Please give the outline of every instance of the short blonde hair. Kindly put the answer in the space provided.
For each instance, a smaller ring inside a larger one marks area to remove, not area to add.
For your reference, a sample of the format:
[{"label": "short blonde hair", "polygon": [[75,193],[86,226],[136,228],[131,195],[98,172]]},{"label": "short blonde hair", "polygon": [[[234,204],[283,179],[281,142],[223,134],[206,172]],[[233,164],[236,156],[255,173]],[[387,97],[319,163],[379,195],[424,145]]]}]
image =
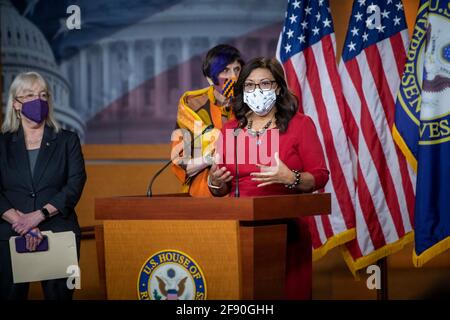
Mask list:
[{"label": "short blonde hair", "polygon": [[39,73],[35,72],[25,72],[17,75],[10,86],[8,98],[6,106],[6,115],[1,129],[3,133],[10,132],[14,132],[18,131],[20,124],[20,120],[17,116],[13,104],[16,97],[18,93],[32,87],[38,81],[45,89],[49,94],[48,104],[49,106],[49,111],[48,116],[45,124],[53,128],[56,133],[60,130],[60,126],[56,120],[54,116],[54,112],[52,96],[49,86],[47,82]]}]

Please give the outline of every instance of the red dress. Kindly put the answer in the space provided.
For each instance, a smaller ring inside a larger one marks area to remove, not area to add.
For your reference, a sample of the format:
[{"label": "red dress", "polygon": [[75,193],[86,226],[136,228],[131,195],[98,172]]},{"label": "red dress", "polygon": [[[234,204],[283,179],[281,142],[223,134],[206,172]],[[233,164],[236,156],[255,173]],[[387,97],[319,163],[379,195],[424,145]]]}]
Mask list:
[{"label": "red dress", "polygon": [[[314,123],[309,116],[298,113],[290,120],[287,131],[280,134],[278,129],[270,129],[260,136],[259,139],[248,134],[246,129],[242,129],[237,137],[239,185],[240,197],[293,194],[299,191],[287,189],[284,185],[277,184],[261,187],[256,187],[260,182],[252,181],[249,173],[261,171],[255,164],[275,165],[274,153],[278,151],[280,158],[289,168],[311,173],[315,179],[315,189],[320,189],[324,187],[328,180],[329,171],[327,169],[323,152]],[[285,287],[286,299],[311,299],[312,281],[312,246],[309,225],[306,219],[300,218],[288,226],[288,240],[286,270],[286,282]],[[235,178],[234,130],[237,126],[237,120],[233,120],[226,123],[222,129],[222,138],[216,150],[221,154],[223,163]],[[236,184],[233,178],[230,196],[234,196]]]}]

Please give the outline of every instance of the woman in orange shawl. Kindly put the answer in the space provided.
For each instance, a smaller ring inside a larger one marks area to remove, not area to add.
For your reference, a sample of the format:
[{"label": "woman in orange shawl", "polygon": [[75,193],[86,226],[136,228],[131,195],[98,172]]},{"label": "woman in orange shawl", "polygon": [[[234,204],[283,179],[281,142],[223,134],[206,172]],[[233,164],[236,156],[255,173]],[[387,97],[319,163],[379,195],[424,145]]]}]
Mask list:
[{"label": "woman in orange shawl", "polygon": [[178,107],[177,120],[177,128],[182,130],[183,134],[188,134],[190,139],[183,139],[181,135],[172,144],[172,157],[173,161],[172,170],[183,185],[183,192],[188,192],[192,196],[212,196],[207,185],[207,179],[210,165],[203,157],[213,142],[206,134],[200,138],[196,138],[206,131],[205,129],[213,127],[220,130],[223,124],[234,117],[231,110],[230,100],[233,95],[233,87],[244,63],[240,53],[237,49],[229,45],[221,44],[209,50],[203,62],[202,72],[211,86],[198,90],[185,92],[180,99]]}]

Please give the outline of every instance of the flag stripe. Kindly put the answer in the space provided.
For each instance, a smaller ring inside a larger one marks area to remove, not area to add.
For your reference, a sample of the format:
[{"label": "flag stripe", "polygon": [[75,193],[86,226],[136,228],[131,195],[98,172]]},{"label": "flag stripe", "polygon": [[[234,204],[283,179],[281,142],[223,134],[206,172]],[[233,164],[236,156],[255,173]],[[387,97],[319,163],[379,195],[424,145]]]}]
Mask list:
[{"label": "flag stripe", "polygon": [[[334,33],[323,38],[321,52],[317,52],[316,55],[319,59],[319,63],[326,66],[326,70],[322,72],[326,74],[321,88],[322,92],[326,92],[330,86],[333,90],[333,95],[324,95],[332,100],[329,104],[327,100],[327,113],[334,116],[328,118],[331,124],[330,128],[333,132],[334,142],[335,146],[339,145],[339,141],[345,140],[348,133],[345,117],[344,104],[344,98],[342,94],[342,89],[338,73],[337,65],[334,63],[327,63],[326,58],[328,52],[333,52],[334,57]],[[353,227],[355,212],[353,203],[355,203],[350,191],[354,189],[354,182],[350,174],[352,165],[348,163],[349,159],[349,149],[342,145],[341,148],[334,148],[337,152],[342,169],[342,173],[344,173],[343,167],[347,167],[345,176],[337,178],[339,185],[338,190],[343,190],[345,194],[340,204],[345,224],[349,228]],[[345,187],[341,185],[345,182]]]},{"label": "flag stripe", "polygon": [[373,197],[371,192],[369,192],[369,189],[365,180],[360,166],[358,164],[358,198],[359,202],[365,204],[361,208],[365,222],[364,227],[366,227],[370,234],[362,234],[360,227],[357,231],[357,237],[360,238],[365,239],[369,236],[374,246],[377,248],[381,247],[386,244],[382,227],[379,220],[377,216]]},{"label": "flag stripe", "polygon": [[[344,175],[333,140],[333,136],[328,117],[326,104],[325,104],[323,96],[319,94],[312,95],[321,131],[324,136],[324,145],[329,163],[329,170],[333,173],[331,176],[331,180],[334,190],[340,190],[336,194],[341,211],[349,211],[353,210],[352,203],[348,187],[345,183],[345,179]],[[322,92],[321,82],[322,82],[316,63],[316,57],[311,47],[304,50],[305,60],[308,60],[308,66],[306,72],[306,76],[309,84],[314,84],[315,88],[314,92]],[[320,43],[313,45],[315,46],[320,45]]]},{"label": "flag stripe", "polygon": [[[303,91],[305,104],[304,113],[310,115],[316,125],[319,123],[318,115],[311,88],[307,77],[302,74],[309,68],[306,65],[306,58],[302,53],[290,59],[294,62],[293,65],[295,73],[298,74],[298,78],[302,80],[299,85],[303,87]],[[333,230],[330,224],[329,216],[323,216],[321,217],[316,217],[315,222],[318,229],[321,240],[320,239],[322,245],[326,243],[327,239],[334,235]],[[340,208],[337,205],[336,193],[333,184],[327,184],[325,188],[327,192],[331,192],[332,204],[332,208],[337,208],[333,211],[333,215],[337,216],[337,215],[341,216]],[[318,135],[323,147],[325,144],[325,139],[321,130],[318,130]],[[327,156],[325,156],[327,167],[330,168],[329,160]],[[336,229],[342,229],[341,227]],[[317,127],[320,129],[320,126]]]},{"label": "flag stripe", "polygon": [[[369,109],[367,102],[368,97],[366,97],[370,92],[370,86],[367,82],[366,77],[362,78],[361,75],[366,73],[359,68],[358,57],[347,62],[346,65],[349,69],[349,73],[356,88],[357,93],[361,98],[361,123],[360,127],[362,135],[368,146],[367,150],[372,158],[372,163],[376,170],[377,176],[372,172],[368,172],[368,176],[372,181],[368,188],[372,190],[373,194],[379,194],[379,198],[375,200],[378,204],[375,211],[378,217],[383,220],[392,220],[389,212],[399,212],[399,208],[395,194],[395,187],[389,172],[389,167],[383,151],[383,146],[376,132],[377,131],[374,123],[372,117],[379,117],[380,110]],[[360,150],[359,157],[360,159],[367,155],[363,150]],[[380,185],[384,196],[377,191]],[[392,221],[387,221],[388,223],[381,223],[384,225],[390,226]],[[370,113],[375,111],[375,114]]]},{"label": "flag stripe", "polygon": [[[360,65],[364,67],[369,67],[372,76],[370,80],[377,90],[377,92],[374,90],[370,90],[375,93],[379,96],[375,100],[371,101],[374,104],[378,104],[379,108],[380,106],[384,112],[384,117],[383,113],[379,112],[377,116],[379,116],[379,121],[383,122],[384,118],[387,120],[387,124],[390,128],[392,126],[394,118],[394,110],[388,106],[393,102],[392,97],[389,97],[390,93],[390,89],[387,81],[385,72],[383,70],[383,63],[377,46],[372,46],[365,49],[357,59]],[[361,61],[365,57],[367,61]],[[366,77],[365,78],[370,75],[364,74]],[[376,110],[381,111],[380,108]]]},{"label": "flag stripe", "polygon": [[[409,221],[409,213],[408,208],[412,210],[412,204],[411,200],[414,194],[409,193],[409,206],[407,199],[405,199],[406,194],[404,190],[412,191],[412,187],[409,180],[409,175],[406,168],[406,159],[401,155],[392,138],[391,130],[380,130],[383,128],[392,128],[394,120],[394,108],[388,106],[395,105],[394,97],[390,93],[386,72],[379,72],[380,69],[384,69],[384,65],[383,61],[391,61],[391,56],[386,56],[382,59],[380,55],[380,47],[390,47],[390,43],[385,40],[376,46],[371,46],[364,51],[368,62],[362,65],[369,66],[373,80],[378,92],[378,98],[373,102],[383,107],[387,119],[380,115],[378,125],[374,126],[378,129],[378,134],[383,136],[383,142],[386,159],[391,159],[390,165],[388,169],[393,180],[400,182],[395,190],[399,204],[399,210],[391,212],[400,238],[405,234],[405,230],[410,231],[411,227]],[[395,72],[389,72],[390,78],[395,77],[397,85],[399,82],[399,78]],[[389,50],[382,49],[382,53]]]},{"label": "flag stripe", "polygon": [[[303,95],[302,100],[305,101],[305,106],[303,109],[304,113],[309,115],[312,119],[315,124],[319,122],[318,120],[312,93],[311,88],[307,79],[303,74],[307,68],[306,65],[305,57],[302,53],[297,55],[291,58],[293,71],[298,76],[300,88],[302,88]],[[321,217],[316,216],[314,220],[315,222],[314,228],[317,228],[317,232],[321,245],[325,244],[327,240],[325,229]],[[327,192],[331,192],[332,208],[338,209],[333,211],[332,215],[340,215],[339,207],[335,206],[337,201],[335,196],[336,192],[335,192],[332,184],[328,183],[325,188]],[[317,131],[322,147],[324,144],[324,138],[321,130]],[[329,165],[328,159],[325,155],[325,159],[328,169]],[[313,246],[314,250],[315,249],[319,248]]]},{"label": "flag stripe", "polygon": [[404,188],[404,195],[406,198],[407,213],[408,215],[406,219],[403,215],[403,222],[405,225],[405,231],[408,232],[412,230],[412,226],[411,223],[414,219],[414,207],[415,201],[413,184],[412,183],[408,168],[408,164],[403,154],[399,148],[395,144],[395,147],[400,166],[400,169],[402,184]]},{"label": "flag stripe", "polygon": [[319,216],[314,216],[315,225],[318,233],[319,235],[319,239],[322,246],[327,240],[327,238],[325,234],[322,222]]},{"label": "flag stripe", "polygon": [[[310,225],[313,241],[313,249],[320,243],[324,250],[330,250],[330,245],[323,246],[328,243],[334,246],[350,240],[348,236],[354,236],[353,231],[355,227],[355,183],[353,166],[347,138],[347,127],[344,114],[345,106],[336,62],[335,47],[335,40],[328,0],[314,1],[299,1],[289,0],[286,13],[286,17],[283,30],[280,35],[276,56],[282,62],[289,87],[299,98],[299,111],[311,117],[316,126],[318,136],[324,151],[326,164],[330,172],[330,179],[324,189],[317,192],[331,192],[331,203],[332,213],[328,216],[314,217]],[[327,251],[319,251],[321,257]]]},{"label": "flag stripe", "polygon": [[[347,68],[344,63],[339,66],[339,72],[341,76],[341,80],[347,87],[349,92],[351,92],[351,96],[344,96],[343,111],[345,115],[347,131],[348,138],[351,143],[351,146],[354,148],[355,154],[358,154],[358,141],[359,129],[358,124],[360,121],[360,98],[356,93],[356,89],[353,84],[351,79]],[[356,158],[354,162],[356,164]]]},{"label": "flag stripe", "polygon": [[327,238],[327,239],[332,237],[334,235],[328,215],[320,215],[325,234]]},{"label": "flag stripe", "polygon": [[[382,42],[378,43],[374,49],[379,52],[380,58],[379,62],[382,69],[387,82],[387,89],[389,92],[391,97],[396,97],[398,90],[398,85],[400,78],[399,74],[397,72],[393,72],[393,70],[397,70],[397,66],[394,49],[391,44],[387,39]],[[367,48],[367,58],[370,59],[371,52]],[[376,81],[377,77],[372,76]],[[389,123],[390,127],[392,127],[392,123]],[[374,66],[371,66],[372,71]],[[380,73],[380,70],[377,71]],[[380,92],[380,89],[377,90]]]},{"label": "flag stripe", "polygon": [[[383,105],[391,106],[395,103],[393,99],[397,96],[398,90],[398,86],[403,70],[406,59],[406,54],[402,34],[407,34],[407,30],[404,30],[389,38],[390,43],[386,43],[386,40],[377,43],[377,49],[380,54],[383,68],[391,94],[392,95],[388,97],[389,101],[382,101]],[[410,221],[413,221],[414,205],[414,197],[413,176],[410,172],[406,159],[397,146],[395,144],[391,147],[396,149],[397,159],[399,163],[400,177],[395,178],[396,181],[402,181],[404,192],[401,193],[406,197],[406,204],[408,216],[407,218],[402,210],[403,221],[407,233],[412,229]],[[384,90],[380,87],[380,82],[375,80],[379,93]],[[389,128],[392,128],[392,122],[394,121],[389,120]],[[397,73],[390,71],[394,68],[397,68]],[[377,73],[372,66],[372,74]],[[370,59],[370,54],[368,54],[368,59]]]},{"label": "flag stripe", "polygon": [[[405,45],[403,38],[402,33],[406,33],[407,35],[408,31],[407,30],[403,30],[395,35],[389,39],[391,43],[391,47],[394,53],[394,57],[393,62],[396,62],[399,79],[402,75],[406,60],[406,49],[408,45],[407,42]],[[385,59],[384,62],[389,62],[390,60]],[[398,89],[398,84],[397,86],[397,91]],[[396,96],[396,94],[393,95]]]},{"label": "flag stripe", "polygon": [[284,64],[284,68],[285,74],[289,88],[294,94],[297,98],[299,111],[300,113],[304,113],[302,100],[302,93],[299,80],[292,64],[291,60],[287,60]]},{"label": "flag stripe", "polygon": [[[345,100],[344,106],[347,113],[347,131],[350,144],[350,151],[356,172],[356,180],[357,196],[355,200],[356,210],[356,223],[357,239],[345,246],[353,261],[346,259],[353,271],[372,263],[381,256],[386,256],[395,249],[382,249],[387,245],[397,243],[411,228],[411,214],[413,207],[414,176],[406,161],[394,143],[391,131],[394,119],[394,98],[396,97],[405,60],[405,48],[408,43],[406,21],[402,10],[400,10],[401,0],[389,1],[375,1],[367,3],[355,0],[353,6],[342,54],[342,61],[339,68]],[[378,9],[382,16],[381,20],[377,22],[372,13]],[[356,263],[362,257],[371,257],[360,262]],[[396,246],[388,248],[398,248],[402,246]]]},{"label": "flag stripe", "polygon": [[[340,148],[336,148],[340,141],[346,141],[346,135],[344,130],[343,132],[344,123],[340,115],[340,111],[342,103],[342,95],[340,102],[337,97],[342,92],[337,74],[337,68],[335,63],[334,68],[327,63],[326,52],[334,52],[329,50],[333,50],[333,42],[334,34],[323,37],[322,41],[312,46],[313,53],[316,60],[311,62],[311,65],[315,67],[315,75],[320,78],[320,92],[329,93],[331,87],[333,90],[332,94],[322,94],[324,103],[322,108],[317,108],[316,112],[329,122],[326,131],[330,131],[334,148],[333,149],[337,156],[338,161],[336,163],[340,171],[335,172],[330,168],[332,175],[337,184],[334,189],[345,191],[338,204],[340,206],[347,228],[352,228],[354,221],[354,209],[353,204],[354,200],[349,191],[354,188],[354,182],[351,175],[352,167],[349,157],[349,151],[344,144]],[[319,77],[317,65],[326,65],[328,69],[323,69]]]},{"label": "flag stripe", "polygon": [[[364,200],[359,198],[365,218],[371,230],[371,237],[376,240],[374,244],[380,243],[384,244],[387,238],[392,238],[392,231],[389,229],[378,228],[379,224],[390,227],[393,224],[386,201],[385,192],[378,173],[380,169],[380,163],[374,160],[380,158],[380,144],[369,113],[363,92],[362,83],[360,76],[358,64],[355,59],[346,63],[346,67],[348,67],[350,76],[357,74],[354,83],[359,84],[355,87],[361,98],[361,137],[358,142],[358,188],[358,197],[365,196]],[[368,145],[375,145],[379,149],[369,150]],[[367,197],[371,197],[372,205],[367,202]],[[381,230],[382,232],[374,233],[375,230]],[[377,224],[377,226],[372,228],[372,224]],[[361,194],[361,189],[366,190]],[[387,168],[385,164],[382,168]]]},{"label": "flag stripe", "polygon": [[313,248],[318,248],[323,244],[320,238],[319,232],[318,231],[318,227],[314,218],[315,217],[306,217],[308,218],[307,220],[310,226],[310,228],[312,243]]}]

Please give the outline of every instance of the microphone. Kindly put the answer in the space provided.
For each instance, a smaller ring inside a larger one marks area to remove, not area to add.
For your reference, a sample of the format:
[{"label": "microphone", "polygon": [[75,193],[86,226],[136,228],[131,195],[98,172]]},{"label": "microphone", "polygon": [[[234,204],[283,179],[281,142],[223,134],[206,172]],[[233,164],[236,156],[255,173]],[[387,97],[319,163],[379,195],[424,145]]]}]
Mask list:
[{"label": "microphone", "polygon": [[240,197],[239,186],[239,177],[238,160],[238,156],[237,152],[238,152],[237,142],[238,140],[237,139],[240,133],[241,129],[242,128],[236,128],[233,133],[234,137],[234,141],[235,165],[235,196],[236,198]]},{"label": "microphone", "polygon": [[[153,184],[156,179],[172,162],[176,157],[175,157],[173,158],[172,158],[160,169],[154,174],[148,186],[147,191],[147,197],[152,197],[152,188]],[[192,147],[197,140],[197,139],[201,137],[207,132],[213,129],[215,127],[211,124],[205,128],[202,132],[202,133],[196,136],[191,143],[191,150],[192,148]]]}]

